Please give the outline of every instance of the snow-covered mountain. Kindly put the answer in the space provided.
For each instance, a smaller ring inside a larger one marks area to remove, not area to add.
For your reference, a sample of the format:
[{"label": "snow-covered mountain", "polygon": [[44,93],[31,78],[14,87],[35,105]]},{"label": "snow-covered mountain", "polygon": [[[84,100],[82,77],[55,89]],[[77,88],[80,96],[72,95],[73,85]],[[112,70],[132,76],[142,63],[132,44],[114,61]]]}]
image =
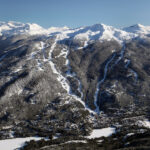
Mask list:
[{"label": "snow-covered mountain", "polygon": [[124,41],[130,40],[142,34],[150,34],[150,27],[148,26],[144,26],[139,24],[129,27],[123,28],[122,30],[120,29],[115,28],[111,26],[108,26],[104,24],[97,24],[90,26],[86,26],[73,29],[72,28],[64,27],[53,27],[46,29],[45,29],[40,26],[36,24],[32,24],[28,23],[27,24],[15,22],[0,22],[0,35],[8,35],[6,36],[23,34],[30,35],[41,35],[52,36],[60,34],[59,35],[60,39],[64,39],[71,38],[78,40],[82,40],[85,41],[85,44],[94,40],[98,40],[102,41],[105,40],[109,41],[114,40],[120,42],[118,43],[122,43]]},{"label": "snow-covered mountain", "polygon": [[124,31],[136,34],[141,35],[145,35],[150,34],[150,26],[146,26],[139,24],[135,24],[135,25],[128,27],[123,28]]},{"label": "snow-covered mountain", "polygon": [[122,30],[114,28],[113,27],[102,24],[96,24],[92,26],[83,27],[78,30],[80,31],[75,32],[73,35],[74,38],[77,39],[81,40],[84,39],[88,41],[97,40],[103,41],[104,40],[110,41],[113,40],[120,42],[123,42],[125,40],[129,40],[135,37],[137,35],[130,33],[126,32]]},{"label": "snow-covered mountain", "polygon": [[[96,142],[97,148],[104,147],[104,149],[110,149],[105,147],[109,140],[111,144],[117,142],[112,149],[118,149],[119,141],[123,141],[122,147],[126,147],[130,141],[126,141],[128,137],[134,135],[142,137],[146,136],[148,140],[150,133],[147,128],[150,125],[148,120],[150,112],[150,66],[149,62],[150,52],[150,43],[149,28],[141,25],[137,25],[123,29],[119,29],[102,24],[97,24],[90,26],[86,26],[73,29],[66,27],[53,27],[45,29],[36,24],[11,22],[1,22],[0,25],[0,113],[0,139],[16,137],[36,136],[49,137],[53,141],[40,143],[37,149],[41,149],[41,144],[44,150],[48,150],[47,147],[48,146],[60,143],[70,143],[70,140],[84,139],[85,144]],[[113,129],[115,135],[105,142],[105,138],[90,141],[85,139],[93,129],[100,129],[105,128],[104,132],[108,129]],[[35,149],[35,144],[32,140],[33,145],[29,145],[29,149]],[[136,141],[131,140],[133,143],[137,142],[135,137],[132,138]],[[103,144],[103,140],[105,145],[97,145],[99,143]],[[131,144],[132,149],[134,144]]]},{"label": "snow-covered mountain", "polygon": [[47,32],[47,30],[36,24],[32,24],[28,23],[27,24],[16,22],[12,22],[13,21],[9,22],[0,22],[0,35],[3,36],[1,35],[6,35],[10,36],[12,35],[27,34],[33,35],[42,34],[46,34]]}]

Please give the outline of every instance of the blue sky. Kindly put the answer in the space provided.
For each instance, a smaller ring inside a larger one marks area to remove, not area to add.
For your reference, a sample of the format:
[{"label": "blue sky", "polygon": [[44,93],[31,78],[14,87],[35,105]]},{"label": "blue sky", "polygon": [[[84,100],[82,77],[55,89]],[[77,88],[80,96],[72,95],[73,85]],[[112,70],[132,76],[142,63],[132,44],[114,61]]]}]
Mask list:
[{"label": "blue sky", "polygon": [[145,25],[150,25],[150,0],[0,0],[0,21],[17,21],[26,23],[27,22],[36,23],[46,28],[53,26],[62,26],[77,27],[85,25],[91,25],[97,23],[102,23],[113,26],[118,27],[122,27],[132,25],[138,23]]}]

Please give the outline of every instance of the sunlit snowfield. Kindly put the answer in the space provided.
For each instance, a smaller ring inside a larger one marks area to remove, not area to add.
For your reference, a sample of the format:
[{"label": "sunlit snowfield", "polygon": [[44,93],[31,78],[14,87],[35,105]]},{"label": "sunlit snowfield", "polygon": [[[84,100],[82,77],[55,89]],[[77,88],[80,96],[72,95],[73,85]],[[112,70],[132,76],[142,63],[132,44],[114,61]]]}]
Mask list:
[{"label": "sunlit snowfield", "polygon": [[[43,139],[40,137],[27,137],[25,138],[18,138],[3,140],[0,141],[0,149],[3,150],[13,150],[18,149],[24,146],[25,144],[25,142],[29,142],[29,141],[33,140],[37,141]],[[90,136],[88,136],[86,137],[90,139],[94,138],[98,138],[103,136],[106,137],[111,136],[114,132],[115,134],[115,128],[104,128],[102,129],[97,129],[93,130]],[[78,142],[83,142],[81,141],[75,141]]]},{"label": "sunlit snowfield", "polygon": [[18,149],[24,146],[25,142],[27,142],[33,140],[37,141],[43,139],[40,137],[28,137],[24,138],[16,138],[12,139],[2,140],[0,142],[0,149],[3,150],[13,150]]}]

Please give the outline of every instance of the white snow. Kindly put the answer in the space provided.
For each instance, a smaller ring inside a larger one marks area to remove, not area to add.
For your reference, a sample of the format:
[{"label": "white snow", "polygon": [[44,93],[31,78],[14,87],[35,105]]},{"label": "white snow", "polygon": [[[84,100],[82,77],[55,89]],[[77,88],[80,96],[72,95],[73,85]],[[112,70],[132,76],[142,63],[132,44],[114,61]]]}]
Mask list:
[{"label": "white snow", "polygon": [[37,66],[39,71],[44,71],[42,67],[42,62],[41,64],[40,60],[37,59]]},{"label": "white snow", "polygon": [[87,143],[87,141],[85,140],[71,140],[73,141],[68,141],[62,144],[73,143]]},{"label": "white snow", "polygon": [[150,121],[146,119],[147,120],[140,120],[136,123],[140,126],[143,126],[147,128],[150,128]]},{"label": "white snow", "polygon": [[59,55],[55,56],[55,58],[63,57],[66,58],[68,54],[68,50],[66,48],[62,48],[62,49]]},{"label": "white snow", "polygon": [[33,59],[37,53],[38,52],[33,52],[30,54],[30,58],[28,59]]},{"label": "white snow", "polygon": [[8,126],[3,126],[2,129],[10,129],[14,126],[10,125]]},{"label": "white snow", "polygon": [[48,30],[48,31],[50,34],[55,33],[59,33],[64,32],[69,30],[70,29],[66,26],[62,27],[50,27]]},{"label": "white snow", "polygon": [[43,139],[40,137],[27,137],[25,138],[16,138],[12,139],[0,140],[0,149],[3,150],[15,150],[20,148],[24,146],[25,142],[27,142],[33,140],[37,141]]},{"label": "white snow", "polygon": [[38,55],[41,51],[43,55],[43,59],[42,59],[44,62],[49,60],[47,58],[46,60],[45,53],[46,44],[42,41],[38,42],[40,43],[35,43],[34,46],[35,51],[31,52],[28,58],[28,60],[35,59],[37,63],[37,66],[38,70],[43,71],[44,71],[42,67],[43,67],[42,62],[40,58],[38,60]]},{"label": "white snow", "polygon": [[36,24],[31,24],[30,23],[26,24],[27,28],[26,26],[27,29],[27,32],[31,35],[43,34],[47,34],[47,30]]},{"label": "white snow", "polygon": [[125,139],[135,134],[136,133],[127,133],[129,134],[125,135],[124,139],[125,137]]},{"label": "white snow", "polygon": [[127,68],[129,65],[131,61],[132,60],[127,59],[126,58],[124,62],[127,64],[125,64],[125,68]]},{"label": "white snow", "polygon": [[137,36],[136,34],[126,32],[122,30],[114,28],[113,27],[102,24],[94,24],[96,25],[84,27],[79,29],[79,31],[75,32],[73,36],[74,36],[75,39],[86,40],[88,42],[94,40],[98,40],[102,41],[106,40],[109,41],[114,40],[120,43],[123,43],[123,41],[132,39],[133,38]]},{"label": "white snow", "polygon": [[18,95],[20,95],[23,91],[23,89],[19,89],[18,91]]},{"label": "white snow", "polygon": [[123,28],[124,31],[136,34],[141,35],[142,35],[145,34],[143,35],[150,34],[150,26],[145,26],[140,24],[136,24],[134,25],[129,27]]},{"label": "white snow", "polygon": [[10,35],[25,34],[33,35],[42,34],[48,34],[48,31],[40,26],[36,24],[32,24],[28,23],[27,24],[16,22],[12,22],[12,21],[10,22],[0,22],[0,35],[4,35],[3,34],[10,36]]},{"label": "white snow", "polygon": [[95,111],[99,114],[100,113],[99,106],[97,104],[98,98],[98,94],[100,90],[100,85],[105,81],[107,74],[108,67],[109,65],[112,61],[116,55],[115,53],[110,60],[106,63],[104,70],[104,75],[102,79],[97,83],[96,91],[94,97],[94,104],[96,108]]},{"label": "white snow", "polygon": [[119,58],[116,60],[115,64],[118,64],[123,57],[125,52],[125,45],[123,44],[122,50],[121,50]]},{"label": "white snow", "polygon": [[133,73],[135,80],[136,82],[138,79],[138,74],[132,69],[131,68],[130,72]]},{"label": "white snow", "polygon": [[18,72],[22,70],[22,67],[20,67],[15,70],[14,71],[15,73]]},{"label": "white snow", "polygon": [[51,47],[50,51],[49,52],[49,63],[53,72],[53,73],[57,75],[57,79],[61,84],[63,88],[67,91],[70,91],[70,88],[65,77],[63,77],[59,71],[58,72],[55,66],[55,65],[52,60],[53,60],[52,55],[53,52],[55,48],[59,37],[57,36],[54,42]]},{"label": "white snow", "polygon": [[[9,21],[11,22],[0,22],[0,36],[2,36],[4,34],[9,36],[10,35],[22,34],[33,35],[39,35],[54,36],[59,34],[59,39],[64,40],[62,39],[72,38],[76,40],[84,41],[84,43],[83,48],[87,46],[91,41],[96,40],[104,41],[105,40],[109,41],[114,40],[121,44],[122,43],[125,41],[130,40],[136,37],[141,35],[145,35],[150,34],[150,26],[144,26],[140,24],[138,24],[128,27],[122,29],[118,29],[111,26],[108,26],[104,24],[97,24],[90,26],[86,26],[73,29],[74,28],[62,27],[51,27],[47,29],[43,28],[37,24],[33,23],[28,23],[24,24],[24,23],[15,22]],[[83,47],[79,47],[80,50]]]},{"label": "white snow", "polygon": [[46,61],[45,55],[45,51],[46,45],[42,40],[40,43],[40,49],[42,50],[43,56],[44,61]]},{"label": "white snow", "polygon": [[[3,34],[10,36],[11,35],[21,34],[36,35],[40,34],[48,36],[54,36],[59,34],[59,39],[61,40],[69,38],[72,38],[76,40],[84,41],[84,43],[83,47],[86,47],[90,42],[94,40],[98,40],[102,41],[107,40],[107,41],[114,40],[120,43],[122,43],[127,40],[130,40],[138,36],[137,31],[141,32],[144,34],[150,33],[150,27],[147,27],[140,25],[137,27],[136,27],[135,26],[133,31],[133,27],[130,27],[122,29],[117,29],[113,27],[102,24],[97,24],[90,26],[81,27],[73,29],[66,27],[52,27],[48,29],[45,29],[38,25],[34,23],[29,23],[23,24],[25,23],[11,22],[13,21],[9,22],[0,22],[0,35],[4,35]],[[137,32],[134,32],[135,28],[136,28],[136,31]]]},{"label": "white snow", "polygon": [[88,136],[86,137],[90,139],[95,138],[99,138],[105,136],[103,137],[107,137],[110,136],[116,132],[115,128],[109,127],[108,128],[96,129],[93,130],[90,136]]}]

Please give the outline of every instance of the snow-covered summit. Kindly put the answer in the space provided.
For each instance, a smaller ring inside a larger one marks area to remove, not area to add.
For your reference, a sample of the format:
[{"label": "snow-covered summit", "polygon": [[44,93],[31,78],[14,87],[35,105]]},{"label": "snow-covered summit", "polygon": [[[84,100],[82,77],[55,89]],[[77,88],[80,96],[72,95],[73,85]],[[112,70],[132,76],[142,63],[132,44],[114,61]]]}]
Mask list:
[{"label": "snow-covered summit", "polygon": [[84,27],[82,28],[78,31],[73,34],[75,34],[74,38],[76,39],[80,39],[95,40],[99,40],[103,41],[105,40],[109,41],[114,40],[120,42],[118,43],[125,41],[123,40],[128,40],[135,37],[136,35],[132,33],[129,33],[119,29],[117,29],[111,26],[108,26],[104,24],[94,24],[96,25]]},{"label": "snow-covered summit", "polygon": [[36,24],[26,23],[27,24],[15,22],[10,21],[12,22],[0,22],[0,36],[5,35],[9,36],[10,35],[24,34],[31,35],[45,35],[49,36],[58,35],[59,39],[61,40],[70,38],[72,39],[85,41],[87,43],[96,40],[104,41],[105,40],[109,41],[114,40],[120,43],[125,42],[123,41],[129,40],[141,35],[146,34],[150,34],[150,26],[144,26],[139,24],[125,28],[121,29],[118,29],[111,26],[108,26],[104,24],[97,24],[90,26],[86,26],[73,29],[74,28],[62,27],[53,27],[46,29],[45,29],[40,26]]},{"label": "snow-covered summit", "polygon": [[140,24],[136,24],[134,25],[129,27],[123,28],[124,31],[137,34],[139,35],[143,35],[150,34],[150,26],[145,26]]},{"label": "snow-covered summit", "polygon": [[35,35],[38,34],[46,34],[47,32],[47,30],[36,24],[32,24],[28,23],[24,24],[24,23],[15,22],[9,21],[11,22],[0,22],[0,33],[1,37],[3,35],[10,35],[25,34]]}]

